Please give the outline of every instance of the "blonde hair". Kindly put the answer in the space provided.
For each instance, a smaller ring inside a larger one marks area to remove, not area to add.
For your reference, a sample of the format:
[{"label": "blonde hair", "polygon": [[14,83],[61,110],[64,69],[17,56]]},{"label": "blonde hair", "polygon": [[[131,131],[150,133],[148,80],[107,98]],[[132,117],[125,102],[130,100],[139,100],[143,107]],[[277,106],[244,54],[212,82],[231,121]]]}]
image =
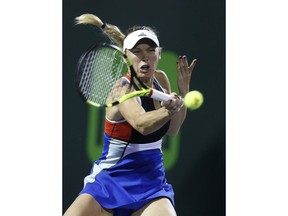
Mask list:
[{"label": "blonde hair", "polygon": [[[95,15],[86,13],[88,14],[83,14],[75,18],[75,24],[90,24],[98,27],[102,29],[105,34],[117,45],[122,49],[123,47],[124,40],[126,36],[125,35],[117,26],[101,21],[101,19]],[[157,36],[157,30],[154,28],[146,26],[138,26],[137,25],[130,27],[127,31],[127,35],[135,31],[140,30],[146,30],[154,32]]]},{"label": "blonde hair", "polygon": [[116,44],[120,47],[121,47],[122,49],[125,36],[117,26],[110,24],[102,22],[98,17],[92,14],[83,14],[80,16],[75,18],[75,23],[78,24],[89,24],[102,28],[103,32]]}]

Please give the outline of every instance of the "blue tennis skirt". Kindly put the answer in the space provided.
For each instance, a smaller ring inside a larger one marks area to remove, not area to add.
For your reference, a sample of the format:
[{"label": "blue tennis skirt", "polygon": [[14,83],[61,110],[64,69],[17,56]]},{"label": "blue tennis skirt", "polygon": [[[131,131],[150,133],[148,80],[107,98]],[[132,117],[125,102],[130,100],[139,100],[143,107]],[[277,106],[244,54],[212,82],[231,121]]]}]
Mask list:
[{"label": "blue tennis skirt", "polygon": [[[151,149],[153,150],[148,150],[131,153],[113,163],[109,162],[105,164],[102,160],[109,160],[109,157],[102,158],[94,163],[90,174],[84,180],[85,184],[83,189],[79,194],[89,194],[93,196],[101,206],[107,209],[113,209],[116,216],[116,212],[126,211],[127,214],[118,213],[118,215],[129,215],[134,211],[139,209],[154,199],[162,197],[167,197],[174,206],[174,192],[172,186],[166,181],[162,157],[162,153],[161,149]],[[107,164],[111,164],[108,167]]]}]

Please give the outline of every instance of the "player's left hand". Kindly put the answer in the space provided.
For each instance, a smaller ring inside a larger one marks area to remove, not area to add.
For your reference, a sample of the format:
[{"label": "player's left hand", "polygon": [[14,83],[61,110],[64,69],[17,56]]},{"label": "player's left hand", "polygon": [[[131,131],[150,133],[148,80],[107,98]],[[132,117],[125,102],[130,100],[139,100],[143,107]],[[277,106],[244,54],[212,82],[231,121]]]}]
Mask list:
[{"label": "player's left hand", "polygon": [[179,56],[179,58],[177,62],[177,74],[178,72],[177,81],[179,93],[183,98],[187,92],[188,94],[190,87],[190,81],[192,73],[197,61],[197,59],[193,59],[193,60],[190,65],[188,65],[188,61],[186,55],[182,56]]}]

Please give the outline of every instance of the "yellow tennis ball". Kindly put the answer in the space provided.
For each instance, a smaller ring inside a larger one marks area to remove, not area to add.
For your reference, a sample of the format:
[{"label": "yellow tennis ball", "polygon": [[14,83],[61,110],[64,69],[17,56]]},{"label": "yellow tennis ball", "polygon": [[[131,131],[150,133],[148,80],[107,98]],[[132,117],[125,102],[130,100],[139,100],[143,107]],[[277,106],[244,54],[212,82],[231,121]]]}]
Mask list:
[{"label": "yellow tennis ball", "polygon": [[200,92],[196,90],[194,90],[189,92],[185,95],[184,100],[184,104],[188,109],[193,110],[197,109],[203,104],[204,100],[203,94]]}]

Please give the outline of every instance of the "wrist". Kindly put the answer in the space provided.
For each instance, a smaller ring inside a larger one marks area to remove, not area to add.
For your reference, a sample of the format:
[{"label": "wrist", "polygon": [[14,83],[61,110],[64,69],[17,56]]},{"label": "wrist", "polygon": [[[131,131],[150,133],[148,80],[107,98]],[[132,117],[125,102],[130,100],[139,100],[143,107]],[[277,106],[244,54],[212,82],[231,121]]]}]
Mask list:
[{"label": "wrist", "polygon": [[166,112],[168,116],[173,116],[176,112],[176,110],[171,109],[167,109],[167,108],[163,106],[163,107],[160,108],[164,110],[164,112]]}]

